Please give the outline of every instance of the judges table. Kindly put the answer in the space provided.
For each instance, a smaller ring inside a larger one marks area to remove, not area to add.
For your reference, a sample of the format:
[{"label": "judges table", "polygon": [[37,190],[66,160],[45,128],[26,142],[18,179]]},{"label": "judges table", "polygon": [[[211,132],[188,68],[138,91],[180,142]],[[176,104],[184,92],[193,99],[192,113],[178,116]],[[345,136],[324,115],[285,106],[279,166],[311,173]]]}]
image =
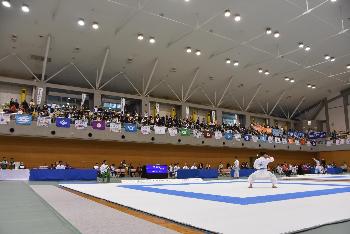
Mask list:
[{"label": "judges table", "polygon": [[29,180],[29,176],[30,172],[29,169],[17,169],[15,170],[0,170],[0,180],[25,180],[23,181]]},{"label": "judges table", "polygon": [[31,169],[30,172],[29,180],[34,181],[61,180],[96,180],[97,178],[97,171],[93,169],[40,169]]},{"label": "judges table", "polygon": [[343,172],[342,169],[343,168],[336,167],[334,168],[327,168],[327,174],[341,174]]},{"label": "judges table", "polygon": [[[239,172],[239,176],[242,177],[247,177],[251,175],[251,174],[257,170],[253,169],[249,169],[243,168],[245,169],[240,169]],[[231,176],[234,177],[234,170],[231,170]]]},{"label": "judges table", "polygon": [[181,169],[177,171],[177,177],[178,179],[197,178],[218,178],[218,170],[216,169]]}]

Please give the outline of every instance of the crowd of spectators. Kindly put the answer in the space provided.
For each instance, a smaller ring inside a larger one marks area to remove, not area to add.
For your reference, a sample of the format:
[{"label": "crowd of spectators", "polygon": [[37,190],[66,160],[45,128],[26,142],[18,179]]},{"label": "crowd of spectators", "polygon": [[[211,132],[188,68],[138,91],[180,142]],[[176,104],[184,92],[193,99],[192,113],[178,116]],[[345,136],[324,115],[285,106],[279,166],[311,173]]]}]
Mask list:
[{"label": "crowd of spectators", "polygon": [[6,157],[3,157],[1,162],[0,163],[0,169],[2,170],[11,169],[9,170],[18,169],[25,169],[25,166],[23,162],[16,162],[14,158],[11,157],[9,160],[9,162]]}]

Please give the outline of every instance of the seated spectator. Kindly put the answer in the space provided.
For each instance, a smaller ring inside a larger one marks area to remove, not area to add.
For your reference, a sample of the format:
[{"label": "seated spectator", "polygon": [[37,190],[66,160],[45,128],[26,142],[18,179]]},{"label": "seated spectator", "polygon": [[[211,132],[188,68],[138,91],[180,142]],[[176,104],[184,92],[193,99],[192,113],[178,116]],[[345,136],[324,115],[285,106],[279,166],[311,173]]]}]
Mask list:
[{"label": "seated spectator", "polygon": [[341,167],[341,168],[343,172],[347,172],[348,168],[348,166],[345,161],[342,166]]},{"label": "seated spectator", "polygon": [[196,163],[193,163],[193,165],[191,167],[192,170],[197,169]]},{"label": "seated spectator", "polygon": [[22,162],[20,162],[20,164],[18,168],[19,169],[26,169],[24,163]]},{"label": "seated spectator", "polygon": [[61,162],[63,161],[59,161],[57,165],[56,164],[56,169],[66,169],[66,166]]},{"label": "seated spectator", "polygon": [[1,169],[4,169],[2,170],[7,169],[8,165],[8,160],[7,162],[6,157],[3,157],[3,160],[1,162]]},{"label": "seated spectator", "polygon": [[185,163],[182,169],[189,169],[189,166],[188,168],[187,163]]}]

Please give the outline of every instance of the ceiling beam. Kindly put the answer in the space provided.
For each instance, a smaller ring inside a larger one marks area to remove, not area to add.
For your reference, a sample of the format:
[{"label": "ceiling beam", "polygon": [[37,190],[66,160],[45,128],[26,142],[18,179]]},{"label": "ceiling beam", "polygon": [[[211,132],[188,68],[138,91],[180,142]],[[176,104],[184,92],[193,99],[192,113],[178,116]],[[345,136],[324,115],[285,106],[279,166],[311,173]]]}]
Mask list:
[{"label": "ceiling beam", "polygon": [[185,102],[192,97],[192,96],[200,87],[201,86],[196,86],[198,87],[194,88],[188,96],[183,102]]},{"label": "ceiling beam", "polygon": [[120,75],[124,73],[122,72],[118,72],[117,74],[112,77],[107,81],[100,87],[98,88],[101,89],[107,85],[109,83]]},{"label": "ceiling beam", "polygon": [[131,81],[125,73],[123,73],[124,78],[125,78],[137,93],[141,96],[142,95],[139,91]]},{"label": "ceiling beam", "polygon": [[188,98],[188,96],[191,89],[198,75],[200,69],[199,68],[198,66],[195,71],[194,75],[186,92],[184,98],[186,101]]},{"label": "ceiling beam", "polygon": [[229,79],[228,83],[227,83],[222,95],[221,98],[220,98],[218,103],[217,106],[218,108],[222,103],[223,99],[225,96],[231,84],[233,78],[232,75]]},{"label": "ceiling beam", "polygon": [[65,70],[69,67],[72,66],[72,62],[71,62],[67,64],[55,73],[49,77],[47,77],[49,78],[44,81],[47,82],[52,79],[59,74]]},{"label": "ceiling beam", "polygon": [[166,82],[166,84],[169,89],[180,102],[183,100],[181,99],[180,98],[175,91],[168,82],[167,84]]},{"label": "ceiling beam", "polygon": [[14,55],[16,58],[26,69],[37,81],[41,81],[40,80],[33,72],[24,62],[17,54]]},{"label": "ceiling beam", "polygon": [[303,96],[296,107],[295,108],[289,118],[292,119],[294,115],[304,101],[305,99],[305,97]]},{"label": "ceiling beam", "polygon": [[275,104],[269,113],[269,115],[271,115],[281,100],[284,95],[286,91],[285,89],[278,98]]},{"label": "ceiling beam", "polygon": [[246,112],[250,107],[253,101],[257,95],[260,90],[262,86],[263,85],[259,84],[253,96],[245,109]]},{"label": "ceiling beam", "polygon": [[99,71],[98,79],[96,81],[96,89],[100,89],[99,88],[101,82],[104,71],[104,70],[107,60],[110,50],[109,46],[108,48],[106,48],[105,54],[102,65],[101,66],[100,73]]},{"label": "ceiling beam", "polygon": [[149,86],[153,77],[153,76],[158,64],[158,60],[159,62],[158,58],[156,58],[154,63],[149,77],[147,81],[145,89],[143,90],[143,94],[144,96],[147,92]]},{"label": "ceiling beam", "polygon": [[204,95],[213,107],[215,107],[214,103],[212,101],[209,97],[207,93],[204,89],[205,88],[200,87],[201,90]]},{"label": "ceiling beam", "polygon": [[11,54],[9,54],[0,59],[0,64],[3,60],[4,61],[11,56],[13,55]]},{"label": "ceiling beam", "polygon": [[49,34],[47,38],[46,46],[45,51],[44,59],[42,68],[41,81],[44,81],[46,72],[47,63],[49,50],[50,50],[51,39],[51,35]]},{"label": "ceiling beam", "polygon": [[159,81],[154,87],[149,90],[145,96],[148,96],[156,89],[162,84],[164,84],[162,83],[166,80],[163,79]]},{"label": "ceiling beam", "polygon": [[78,71],[85,81],[89,84],[92,89],[96,89],[95,88],[91,83],[80,70],[74,63],[72,63],[73,67]]}]

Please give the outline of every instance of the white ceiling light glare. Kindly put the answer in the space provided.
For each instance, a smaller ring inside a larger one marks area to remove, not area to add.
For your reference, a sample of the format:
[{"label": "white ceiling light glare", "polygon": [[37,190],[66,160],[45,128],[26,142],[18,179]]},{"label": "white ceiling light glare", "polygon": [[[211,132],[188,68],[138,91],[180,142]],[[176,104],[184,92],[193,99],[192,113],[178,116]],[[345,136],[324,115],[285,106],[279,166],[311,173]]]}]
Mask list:
[{"label": "white ceiling light glare", "polygon": [[304,48],[304,46],[303,42],[299,42],[298,45],[299,48]]},{"label": "white ceiling light glare", "polygon": [[186,2],[190,2],[190,0],[183,0]]},{"label": "white ceiling light glare", "polygon": [[307,87],[310,88],[313,86],[311,84],[307,84]]},{"label": "white ceiling light glare", "polygon": [[22,12],[27,13],[29,13],[30,10],[28,5],[24,4],[21,6],[21,8]]},{"label": "white ceiling light glare", "polygon": [[316,89],[316,86],[314,85],[311,86],[312,89]]},{"label": "white ceiling light glare", "polygon": [[228,8],[226,11],[225,9],[224,16],[227,18],[231,16],[231,12]]},{"label": "white ceiling light glare", "polygon": [[335,61],[335,57],[330,57],[330,61],[333,62]]},{"label": "white ceiling light glare", "polygon": [[337,0],[331,0],[332,4],[333,3],[337,2]]},{"label": "white ceiling light glare", "polygon": [[198,56],[202,55],[201,54],[201,51],[200,50],[196,50],[195,54]]},{"label": "white ceiling light glare", "polygon": [[291,79],[289,77],[285,77],[284,79],[285,81],[289,81]]},{"label": "white ceiling light glare", "polygon": [[292,83],[296,82],[295,81],[294,78],[291,78],[290,81]]},{"label": "white ceiling light glare", "polygon": [[274,37],[277,38],[281,37],[280,36],[280,33],[277,31],[274,32]]},{"label": "white ceiling light glare", "polygon": [[228,57],[226,60],[226,64],[230,64],[231,62],[231,61]]},{"label": "white ceiling light glare", "polygon": [[263,73],[263,69],[261,68],[259,68],[258,71],[259,73]]},{"label": "white ceiling light glare", "polygon": [[141,41],[141,40],[145,39],[144,38],[143,34],[139,33],[137,37],[137,39]]},{"label": "white ceiling light glare", "polygon": [[85,24],[85,22],[83,18],[80,18],[77,23],[78,23],[79,26],[84,26]]},{"label": "white ceiling light glare", "polygon": [[241,16],[239,14],[235,14],[234,19],[235,22],[237,22],[241,21]]},{"label": "white ceiling light glare", "polygon": [[191,53],[192,51],[191,47],[187,47],[186,49],[186,53]]},{"label": "white ceiling light glare", "polygon": [[350,69],[350,64],[349,64],[345,67],[348,69]]},{"label": "white ceiling light glare", "polygon": [[236,67],[239,66],[239,62],[238,61],[234,61],[233,65]]},{"label": "white ceiling light glare", "polygon": [[97,22],[93,22],[92,27],[94,30],[98,30],[99,28],[99,24]]},{"label": "white ceiling light glare", "polygon": [[156,41],[154,37],[150,37],[149,39],[149,43],[154,44]]},{"label": "white ceiling light glare", "polygon": [[273,32],[272,31],[271,28],[266,28],[266,34],[269,35]]},{"label": "white ceiling light glare", "polygon": [[311,49],[311,47],[307,46],[305,48],[306,53],[307,51],[308,53]]},{"label": "white ceiling light glare", "polygon": [[11,4],[9,0],[2,0],[2,5],[5,7],[10,8],[11,6]]},{"label": "white ceiling light glare", "polygon": [[264,73],[267,77],[270,73],[267,69]]},{"label": "white ceiling light glare", "polygon": [[325,55],[324,58],[325,60],[329,60],[330,58],[330,56],[329,55]]}]

